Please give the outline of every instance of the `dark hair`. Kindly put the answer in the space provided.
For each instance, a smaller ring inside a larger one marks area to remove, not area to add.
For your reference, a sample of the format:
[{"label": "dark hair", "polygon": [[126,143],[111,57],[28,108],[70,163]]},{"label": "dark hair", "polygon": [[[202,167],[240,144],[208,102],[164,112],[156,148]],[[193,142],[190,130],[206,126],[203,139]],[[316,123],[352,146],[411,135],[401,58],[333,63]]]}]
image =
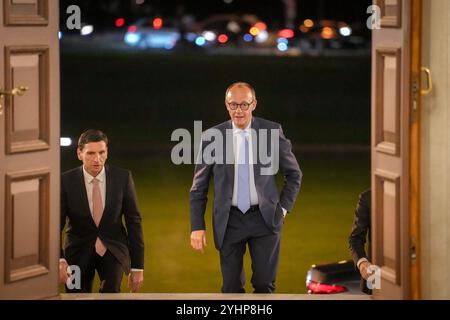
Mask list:
[{"label": "dark hair", "polygon": [[225,98],[225,100],[227,96],[229,91],[233,88],[236,87],[245,87],[249,89],[251,92],[254,100],[255,99],[256,101],[256,94],[254,89],[249,83],[243,82],[236,82],[232,84],[226,89]]},{"label": "dark hair", "polygon": [[108,146],[108,139],[106,135],[102,131],[94,129],[89,129],[81,134],[78,141],[78,148],[83,151],[84,146],[88,143],[93,142],[97,142],[104,141]]}]

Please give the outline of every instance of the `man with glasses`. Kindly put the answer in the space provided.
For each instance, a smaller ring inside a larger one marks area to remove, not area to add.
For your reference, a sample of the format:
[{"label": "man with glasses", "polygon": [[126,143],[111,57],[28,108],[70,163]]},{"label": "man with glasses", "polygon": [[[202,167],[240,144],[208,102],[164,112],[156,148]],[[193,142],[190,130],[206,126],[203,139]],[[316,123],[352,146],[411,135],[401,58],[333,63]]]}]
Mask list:
[{"label": "man with glasses", "polygon": [[[280,124],[252,116],[257,104],[255,91],[249,83],[237,82],[226,88],[225,103],[231,119],[213,128],[221,132],[224,139],[232,139],[232,164],[225,161],[229,156],[223,155],[224,163],[205,161],[201,161],[196,165],[193,182],[190,192],[191,246],[196,250],[203,252],[207,243],[204,217],[206,206],[209,181],[213,176],[214,184],[214,199],[213,220],[215,245],[219,252],[223,282],[222,293],[244,293],[245,278],[243,264],[243,258],[248,244],[251,257],[253,274],[251,280],[255,293],[273,293],[275,289],[275,281],[279,257],[281,233],[286,213],[291,211],[300,189],[302,174],[297,161],[293,153],[290,141],[285,137]],[[276,156],[284,178],[284,186],[279,194],[276,182],[276,174],[264,174],[264,168],[268,165],[259,159],[261,152],[256,152],[262,147],[270,151],[272,159]],[[202,154],[210,142],[204,134],[200,150]],[[270,135],[266,146],[260,143],[264,131]],[[277,138],[277,149],[271,142],[273,136]],[[224,146],[224,153],[228,152]]]}]

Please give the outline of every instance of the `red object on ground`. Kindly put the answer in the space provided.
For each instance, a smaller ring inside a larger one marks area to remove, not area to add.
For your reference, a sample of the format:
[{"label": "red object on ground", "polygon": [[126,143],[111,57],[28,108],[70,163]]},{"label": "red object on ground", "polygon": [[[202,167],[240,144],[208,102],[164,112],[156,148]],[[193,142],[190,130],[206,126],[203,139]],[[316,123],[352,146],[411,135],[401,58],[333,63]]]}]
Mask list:
[{"label": "red object on ground", "polygon": [[315,294],[331,294],[340,293],[348,291],[346,287],[338,285],[333,285],[320,283],[312,281],[308,284],[307,289],[308,287],[308,293]]}]

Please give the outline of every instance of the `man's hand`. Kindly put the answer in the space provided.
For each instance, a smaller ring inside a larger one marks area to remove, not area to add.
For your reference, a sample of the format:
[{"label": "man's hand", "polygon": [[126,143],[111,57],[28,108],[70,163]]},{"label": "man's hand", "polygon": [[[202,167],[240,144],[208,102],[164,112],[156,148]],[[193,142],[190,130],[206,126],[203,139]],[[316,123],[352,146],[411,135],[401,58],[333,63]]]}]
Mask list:
[{"label": "man's hand", "polygon": [[365,280],[367,280],[371,274],[371,273],[368,269],[371,265],[372,264],[368,261],[364,261],[360,264],[359,268],[361,275]]},{"label": "man's hand", "polygon": [[133,293],[137,292],[141,287],[143,283],[144,278],[143,273],[143,271],[131,271],[129,275],[128,276],[128,286]]},{"label": "man's hand", "polygon": [[206,238],[206,231],[204,230],[196,230],[191,232],[191,245],[195,250],[200,251],[203,253],[204,253],[204,249],[207,245]]},{"label": "man's hand", "polygon": [[61,260],[59,263],[59,283],[64,284],[66,284],[67,280],[69,279],[70,275],[67,270],[69,266],[68,264],[65,260]]}]

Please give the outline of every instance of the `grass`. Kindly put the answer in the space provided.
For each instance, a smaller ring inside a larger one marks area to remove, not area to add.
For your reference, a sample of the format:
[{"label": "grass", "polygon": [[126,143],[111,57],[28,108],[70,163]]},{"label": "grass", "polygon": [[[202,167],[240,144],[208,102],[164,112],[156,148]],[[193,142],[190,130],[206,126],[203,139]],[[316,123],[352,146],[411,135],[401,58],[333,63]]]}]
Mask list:
[{"label": "grass", "polygon": [[223,101],[225,88],[231,83],[237,81],[247,81],[255,86],[258,100],[255,115],[282,123],[285,131],[296,144],[315,143],[366,144],[370,141],[370,57],[313,58],[235,56],[175,55],[164,55],[158,56],[139,53],[121,54],[100,54],[80,55],[63,51],[61,58],[62,88],[62,135],[76,137],[84,128],[99,127],[110,133],[112,140],[118,143],[144,142],[153,144],[168,143],[171,132],[176,128],[193,128],[193,120],[202,120],[205,128],[221,122],[228,117]]}]

